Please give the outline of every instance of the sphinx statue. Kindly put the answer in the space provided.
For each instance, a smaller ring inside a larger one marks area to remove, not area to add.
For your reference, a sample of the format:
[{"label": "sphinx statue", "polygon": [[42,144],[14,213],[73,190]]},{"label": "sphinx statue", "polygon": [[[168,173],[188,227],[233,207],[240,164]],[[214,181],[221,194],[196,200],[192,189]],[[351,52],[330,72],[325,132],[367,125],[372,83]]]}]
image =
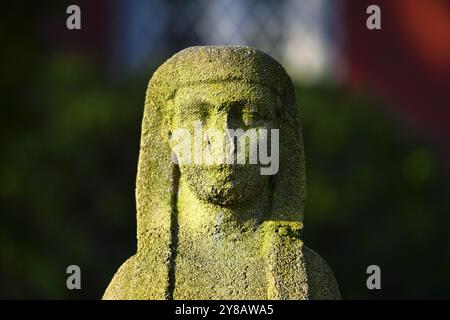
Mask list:
[{"label": "sphinx statue", "polygon": [[[335,299],[340,299],[340,293],[334,275],[324,260],[302,242],[303,217],[306,194],[305,163],[301,129],[292,82],[282,66],[267,54],[246,46],[201,46],[188,48],[176,54],[157,69],[149,83],[145,101],[136,186],[137,216],[137,252],[119,268],[105,292],[102,299]],[[174,156],[180,160],[184,156],[174,151],[172,134],[178,127],[193,131],[193,123],[200,118],[205,128],[223,130],[228,128],[261,129],[277,128],[279,132],[279,163],[275,174],[261,174],[261,164],[209,164],[174,161]]]}]

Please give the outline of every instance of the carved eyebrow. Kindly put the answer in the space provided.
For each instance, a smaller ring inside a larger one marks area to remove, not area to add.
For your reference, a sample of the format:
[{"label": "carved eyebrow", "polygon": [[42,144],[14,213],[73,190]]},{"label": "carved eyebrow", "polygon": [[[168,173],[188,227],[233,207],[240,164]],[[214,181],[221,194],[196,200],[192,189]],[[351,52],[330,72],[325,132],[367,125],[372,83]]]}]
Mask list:
[{"label": "carved eyebrow", "polygon": [[228,101],[220,106],[219,105],[219,109],[226,108],[234,109],[234,111],[241,111],[247,106],[250,104],[250,99],[244,97],[240,97],[237,99],[232,99],[229,101]]},{"label": "carved eyebrow", "polygon": [[245,105],[243,109],[244,112],[257,113],[263,115],[270,116],[274,115],[276,106],[275,105],[271,105],[266,101],[260,101],[256,102],[254,101]]},{"label": "carved eyebrow", "polygon": [[201,107],[205,106],[209,106],[210,104],[207,100],[198,98],[197,97],[195,98],[184,102],[181,106],[184,109],[188,108],[201,106]]},{"label": "carved eyebrow", "polygon": [[207,101],[203,99],[195,98],[182,105],[180,105],[177,111],[182,117],[188,117],[189,114],[195,114],[200,115],[207,114],[209,108],[211,108],[211,104]]}]

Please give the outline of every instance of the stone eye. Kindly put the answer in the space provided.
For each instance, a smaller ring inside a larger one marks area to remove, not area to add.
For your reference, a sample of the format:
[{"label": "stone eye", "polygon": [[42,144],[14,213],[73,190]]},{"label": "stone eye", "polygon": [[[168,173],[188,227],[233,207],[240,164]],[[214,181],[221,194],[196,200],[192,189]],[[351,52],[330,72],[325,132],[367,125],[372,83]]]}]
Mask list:
[{"label": "stone eye", "polygon": [[207,119],[209,114],[208,111],[209,106],[205,103],[201,102],[194,103],[196,104],[192,106],[193,111],[192,114],[195,119],[196,120],[200,120],[203,122]]},{"label": "stone eye", "polygon": [[261,115],[257,112],[253,111],[246,111],[242,113],[242,117],[243,121],[246,125],[253,125],[258,124],[263,120]]}]

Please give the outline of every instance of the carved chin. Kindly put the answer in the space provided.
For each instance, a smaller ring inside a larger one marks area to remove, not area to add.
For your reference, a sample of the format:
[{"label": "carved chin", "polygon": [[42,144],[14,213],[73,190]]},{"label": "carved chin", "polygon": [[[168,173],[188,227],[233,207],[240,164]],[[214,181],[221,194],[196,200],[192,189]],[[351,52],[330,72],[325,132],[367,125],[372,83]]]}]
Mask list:
[{"label": "carved chin", "polygon": [[250,199],[260,192],[267,180],[267,176],[261,176],[259,167],[255,166],[243,166],[235,165],[233,166],[208,166],[204,167],[200,166],[181,166],[181,173],[188,185],[190,190],[200,199],[211,203],[223,206],[230,206],[242,203]]}]

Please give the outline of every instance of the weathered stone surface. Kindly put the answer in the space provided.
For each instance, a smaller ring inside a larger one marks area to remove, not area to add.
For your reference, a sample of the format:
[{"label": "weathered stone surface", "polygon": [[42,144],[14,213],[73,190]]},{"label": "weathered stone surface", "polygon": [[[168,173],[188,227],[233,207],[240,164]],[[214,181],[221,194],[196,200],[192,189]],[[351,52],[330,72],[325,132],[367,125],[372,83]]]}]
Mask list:
[{"label": "weathered stone surface", "polygon": [[[149,83],[145,104],[136,190],[138,251],[120,267],[104,294],[103,299],[339,299],[340,293],[332,272],[321,257],[302,243],[301,236],[304,204],[306,196],[305,165],[301,130],[292,83],[281,65],[264,53],[250,47],[194,47],[183,50],[164,63],[155,73]],[[231,126],[251,128],[280,128],[280,162],[278,174],[272,176],[261,176],[258,165],[212,165],[190,164],[174,165],[171,159],[171,133],[175,128],[186,127],[195,119],[202,119],[207,127],[224,129]],[[246,112],[246,106],[257,106],[257,112]]]}]

